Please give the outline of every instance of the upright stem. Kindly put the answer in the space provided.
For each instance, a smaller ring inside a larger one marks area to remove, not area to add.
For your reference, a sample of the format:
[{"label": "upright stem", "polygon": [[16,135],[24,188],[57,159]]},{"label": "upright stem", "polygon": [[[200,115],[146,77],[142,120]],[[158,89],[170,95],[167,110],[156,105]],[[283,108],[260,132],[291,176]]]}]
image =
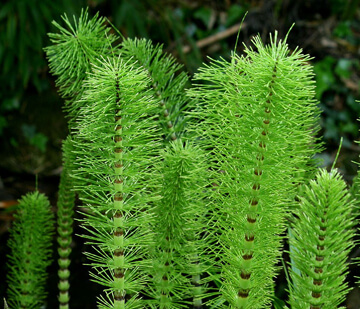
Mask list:
[{"label": "upright stem", "polygon": [[244,243],[245,249],[242,256],[243,260],[242,266],[240,274],[241,279],[239,283],[238,300],[236,304],[237,308],[247,308],[247,301],[251,287],[250,280],[252,273],[252,261],[254,257],[254,249],[255,251],[254,243],[258,227],[257,224],[259,209],[258,211],[259,197],[259,192],[261,189],[263,170],[263,163],[265,159],[268,139],[268,130],[270,123],[272,104],[271,99],[273,95],[273,91],[272,86],[276,77],[277,66],[277,62],[275,62],[272,78],[269,87],[269,91],[264,106],[264,114],[262,124],[263,131],[261,133],[259,137],[258,152],[256,158],[257,165],[255,166],[253,174],[252,190],[251,190],[245,225],[246,226],[245,231]]},{"label": "upright stem", "polygon": [[72,234],[73,230],[72,225],[73,225],[73,221],[75,194],[73,186],[73,182],[70,176],[71,167],[73,163],[71,155],[72,148],[70,136],[63,144],[63,169],[60,180],[59,191],[59,196],[57,213],[58,235],[59,235],[57,239],[59,246],[58,250],[59,258],[58,260],[59,268],[58,274],[59,278],[58,289],[59,287],[59,309],[69,309],[69,304],[70,298],[69,291],[70,287],[69,278],[70,274],[69,267],[71,260],[68,258],[71,253]]},{"label": "upright stem", "polygon": [[[114,308],[119,309],[125,308],[125,298],[126,294],[124,278],[124,241],[123,218],[123,155],[122,134],[121,111],[119,108],[115,113],[115,135],[114,140],[115,144],[115,148],[114,152],[115,156],[115,162],[114,167],[115,173],[114,190],[115,188],[113,220],[114,224],[114,242],[118,247],[113,251],[115,269],[114,270],[114,285],[116,288],[114,292],[114,302],[115,300]],[[119,85],[119,81],[117,78],[116,83],[116,106],[120,107],[120,101],[119,94],[120,90]]]}]

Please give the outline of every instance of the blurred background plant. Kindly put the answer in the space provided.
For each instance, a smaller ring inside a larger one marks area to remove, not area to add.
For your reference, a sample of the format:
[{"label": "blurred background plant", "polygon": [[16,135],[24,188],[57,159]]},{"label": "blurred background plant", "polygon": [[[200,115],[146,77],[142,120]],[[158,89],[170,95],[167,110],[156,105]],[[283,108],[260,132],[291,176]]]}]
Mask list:
[{"label": "blurred background plant", "polygon": [[[326,150],[321,156],[326,167],[331,165],[341,137],[345,138],[338,165],[345,178],[350,182],[356,171],[356,165],[350,162],[359,158],[360,148],[353,140],[358,140],[358,120],[360,113],[360,104],[355,102],[360,98],[360,11],[359,0],[310,0],[302,1],[280,0],[67,0],[60,1],[46,0],[4,0],[0,7],[0,122],[0,243],[3,243],[11,217],[1,209],[9,205],[1,201],[18,198],[23,194],[34,190],[34,174],[39,174],[39,191],[46,192],[54,206],[61,167],[61,143],[67,134],[67,124],[62,112],[63,103],[56,92],[55,82],[48,72],[48,67],[43,48],[50,44],[46,33],[56,31],[51,24],[52,19],[61,23],[60,15],[79,16],[81,8],[89,6],[90,16],[99,11],[101,16],[106,16],[127,37],[144,37],[164,45],[164,49],[175,56],[184,65],[184,69],[191,75],[209,58],[228,57],[235,47],[238,30],[244,14],[248,13],[240,33],[236,52],[241,53],[243,49],[242,42],[249,45],[252,37],[259,33],[265,43],[269,41],[268,33],[279,30],[279,37],[284,37],[294,22],[288,41],[291,49],[299,47],[312,56],[317,86],[317,96],[323,111],[321,122]],[[0,255],[6,254],[4,246],[0,246]],[[0,275],[2,279],[3,268],[1,264]],[[4,287],[0,284],[0,296]]]}]

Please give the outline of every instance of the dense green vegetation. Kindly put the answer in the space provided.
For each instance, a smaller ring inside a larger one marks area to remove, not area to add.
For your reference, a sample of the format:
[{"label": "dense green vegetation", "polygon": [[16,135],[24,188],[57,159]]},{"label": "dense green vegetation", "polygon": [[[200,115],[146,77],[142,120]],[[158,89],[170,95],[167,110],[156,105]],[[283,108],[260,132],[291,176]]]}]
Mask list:
[{"label": "dense green vegetation", "polygon": [[[56,175],[54,182],[58,181],[58,168],[61,164],[61,143],[69,131],[61,109],[63,104],[57,95],[54,80],[48,73],[48,68],[42,48],[50,44],[46,33],[55,30],[50,26],[52,20],[59,20],[58,16],[64,12],[78,16],[82,6],[89,6],[90,16],[98,11],[117,27],[126,38],[143,37],[164,45],[164,50],[173,54],[191,75],[197,71],[203,61],[209,62],[208,57],[216,59],[222,57],[229,60],[235,45],[238,26],[246,11],[248,12],[238,41],[249,45],[252,37],[259,33],[264,41],[268,42],[267,34],[277,29],[282,38],[295,21],[288,42],[290,49],[300,46],[314,58],[307,60],[314,65],[316,84],[316,95],[322,110],[320,134],[324,136],[326,151],[319,155],[327,167],[332,164],[340,137],[344,138],[343,148],[337,164],[349,184],[357,168],[350,160],[358,160],[359,148],[352,142],[358,138],[358,126],[356,120],[359,116],[360,108],[356,101],[359,97],[359,72],[360,64],[357,56],[360,39],[360,30],[358,1],[353,0],[344,5],[342,1],[327,1],[327,6],[315,1],[303,3],[289,3],[285,1],[206,1],[174,1],[150,0],[143,1],[63,1],[60,5],[49,1],[34,2],[30,1],[9,1],[0,7],[0,66],[2,70],[0,93],[0,137],[2,148],[0,159],[1,176],[7,189],[15,199],[29,190],[29,184],[34,183],[33,177],[21,187],[16,180],[22,175],[21,180],[27,179],[25,175],[40,174],[40,184],[47,175]],[[4,217],[2,231],[7,231],[9,217],[3,211]],[[278,284],[278,295],[283,292],[283,284],[280,277]],[[80,253],[83,249],[79,247],[74,259],[81,260]],[[239,43],[236,51],[242,55],[244,47]],[[56,189],[52,188],[50,195],[54,201]],[[7,238],[7,233],[1,233],[1,241]],[[0,292],[5,288],[1,285]]]}]

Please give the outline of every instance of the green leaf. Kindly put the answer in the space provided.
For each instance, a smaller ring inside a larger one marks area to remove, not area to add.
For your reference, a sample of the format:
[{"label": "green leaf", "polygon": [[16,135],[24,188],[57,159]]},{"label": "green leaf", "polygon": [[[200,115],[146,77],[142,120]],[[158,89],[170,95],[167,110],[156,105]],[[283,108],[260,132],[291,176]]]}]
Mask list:
[{"label": "green leaf", "polygon": [[333,31],[334,36],[336,36],[342,38],[353,38],[354,35],[353,34],[351,27],[351,22],[349,21],[342,21],[344,22],[339,22],[335,29]]},{"label": "green leaf", "polygon": [[133,63],[134,66],[139,66],[145,70],[149,75],[151,86],[150,90],[152,91],[154,97],[157,101],[158,107],[157,113],[159,118],[159,122],[166,140],[174,140],[180,137],[183,133],[185,123],[182,111],[187,104],[188,99],[184,92],[188,82],[188,77],[185,73],[181,71],[182,66],[177,63],[171,55],[166,55],[162,50],[162,46],[156,45],[154,46],[151,41],[143,39],[126,39],[121,45],[121,56],[128,61]]},{"label": "green leaf", "polygon": [[8,305],[5,298],[4,299],[4,309],[9,309]]},{"label": "green leaf", "polygon": [[30,144],[36,147],[43,152],[47,151],[46,150],[46,144],[48,140],[48,138],[42,133],[36,132],[36,126],[34,125],[30,125],[24,124],[21,126],[23,134],[27,139]]},{"label": "green leaf", "polygon": [[282,300],[275,296],[273,302],[274,309],[284,309],[286,307],[286,303]]},{"label": "green leaf", "polygon": [[29,141],[35,136],[36,132],[36,126],[34,125],[23,124],[21,127],[23,134]]}]

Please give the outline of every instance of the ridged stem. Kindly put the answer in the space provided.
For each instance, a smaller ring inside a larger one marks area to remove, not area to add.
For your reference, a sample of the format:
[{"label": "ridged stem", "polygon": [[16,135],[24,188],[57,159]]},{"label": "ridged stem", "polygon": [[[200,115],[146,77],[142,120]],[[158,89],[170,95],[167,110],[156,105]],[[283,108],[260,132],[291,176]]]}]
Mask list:
[{"label": "ridged stem", "polygon": [[162,134],[167,142],[177,140],[181,134],[182,120],[181,110],[186,104],[186,98],[184,88],[188,79],[184,73],[177,74],[181,66],[176,63],[173,57],[163,53],[161,46],[153,46],[151,41],[134,39],[128,39],[123,42],[121,51],[122,55],[132,61],[136,60],[135,65],[140,65],[146,72],[150,80],[150,84],[152,91],[154,97],[159,104],[158,117],[157,121],[162,126]]},{"label": "ridged stem", "polygon": [[69,136],[63,145],[63,170],[60,179],[58,204],[57,205],[57,223],[58,239],[57,237],[59,260],[58,258],[59,269],[58,273],[59,281],[58,285],[59,291],[59,309],[69,309],[69,305],[70,297],[69,293],[70,285],[69,281],[70,273],[69,266],[71,262],[69,256],[72,250],[71,248],[72,238],[75,195],[72,179],[70,175],[73,157],[71,153],[72,149],[71,140]]},{"label": "ridged stem", "polygon": [[273,92],[272,85],[275,83],[277,67],[277,63],[275,62],[273,73],[269,87],[269,91],[267,95],[266,100],[263,106],[264,110],[264,114],[262,124],[263,129],[259,137],[258,151],[256,157],[257,164],[253,169],[253,181],[251,185],[252,191],[251,189],[247,215],[246,214],[244,245],[245,250],[243,252],[242,258],[243,260],[240,272],[240,277],[237,303],[235,304],[236,308],[247,308],[247,302],[251,288],[256,288],[256,286],[251,287],[250,279],[252,274],[252,261],[254,257],[254,251],[258,250],[254,244],[258,228],[257,224],[259,209],[258,211],[259,197],[259,191],[261,190],[263,169],[263,163],[266,158],[266,153],[268,138],[268,131],[271,120],[272,100]]},{"label": "ridged stem", "polygon": [[[115,120],[115,133],[114,140],[115,146],[114,150],[115,160],[114,168],[115,174],[114,188],[115,192],[114,197],[114,210],[113,214],[114,230],[114,244],[118,246],[113,252],[114,264],[115,267],[114,272],[114,288],[115,286],[114,295],[114,308],[119,309],[125,308],[125,298],[126,292],[125,288],[124,267],[124,250],[123,245],[124,241],[123,218],[123,174],[123,156],[121,111],[120,109],[116,111]],[[120,100],[119,96],[120,88],[118,78],[115,82],[116,96],[116,106],[120,106]]]},{"label": "ridged stem", "polygon": [[159,101],[160,109],[161,107],[161,112],[159,116],[161,118],[163,118],[166,123],[166,126],[169,131],[167,135],[165,136],[170,136],[171,140],[176,141],[177,137],[175,133],[174,126],[169,115],[170,115],[168,108],[166,105],[166,101],[162,98],[161,92],[159,91],[157,86],[155,82],[151,77],[150,73],[149,72],[149,76],[151,79],[152,83],[152,87],[154,90],[154,92]]}]

